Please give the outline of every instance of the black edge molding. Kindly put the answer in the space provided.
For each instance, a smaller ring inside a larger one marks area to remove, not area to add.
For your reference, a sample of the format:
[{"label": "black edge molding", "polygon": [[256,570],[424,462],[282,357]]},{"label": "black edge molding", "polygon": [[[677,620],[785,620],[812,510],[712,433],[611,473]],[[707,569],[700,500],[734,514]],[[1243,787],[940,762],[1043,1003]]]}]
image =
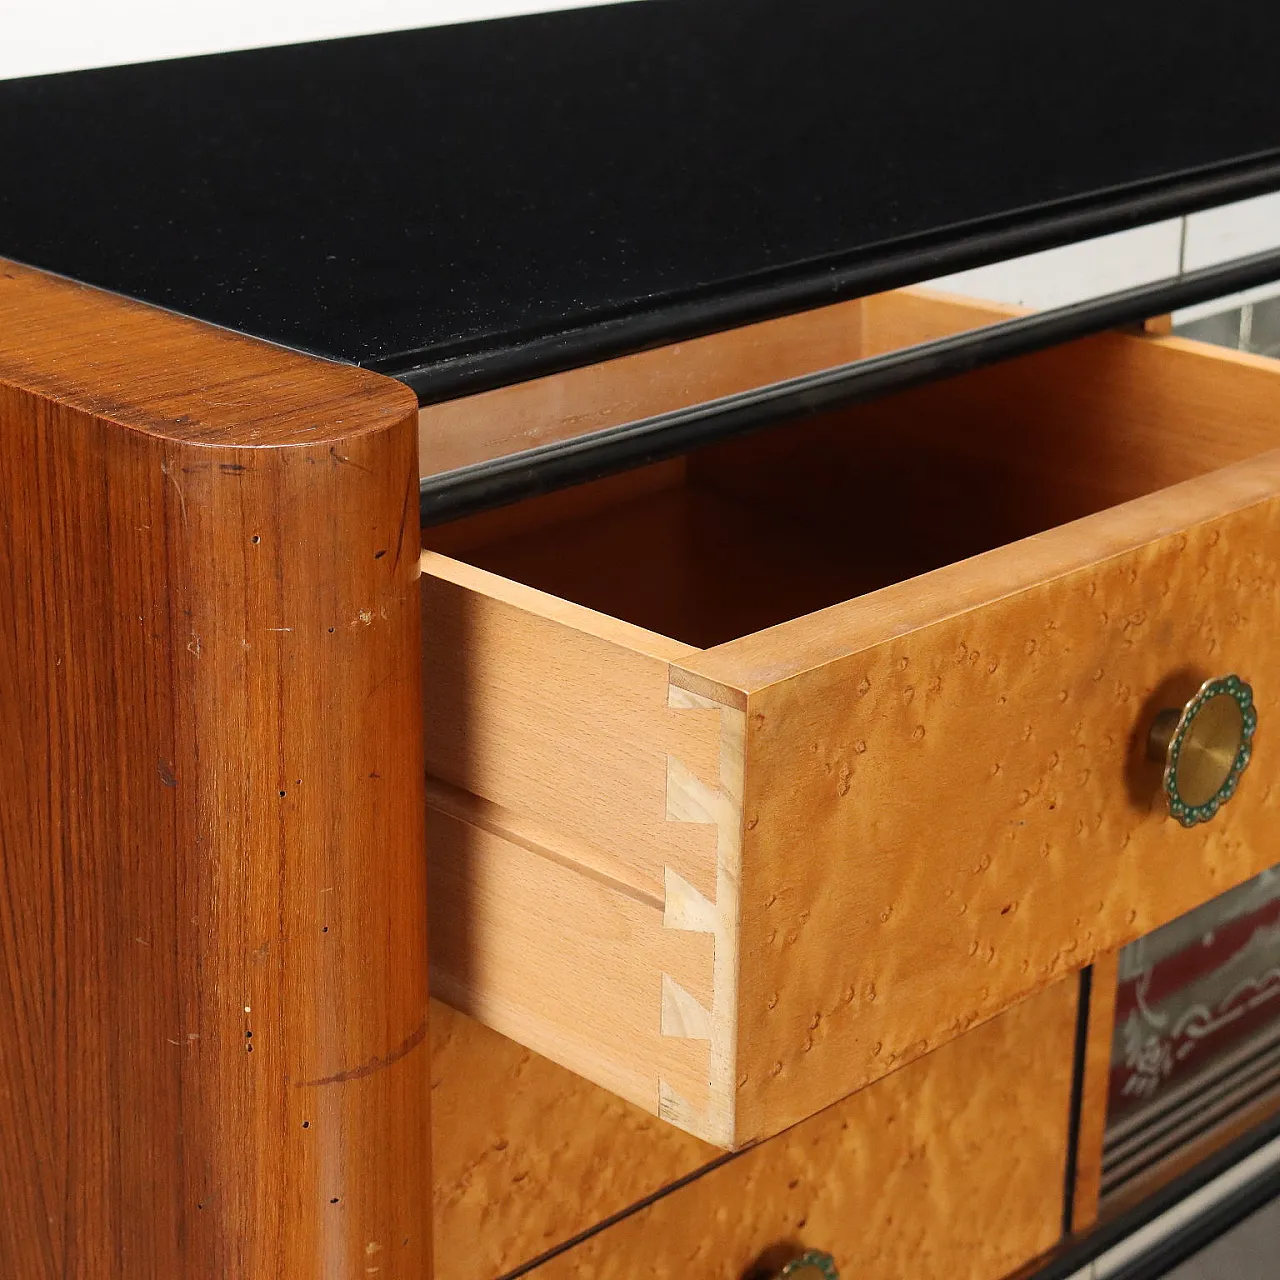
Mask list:
[{"label": "black edge molding", "polygon": [[420,514],[423,525],[439,524],[501,505],[668,458],[702,446],[1040,350],[1108,329],[1280,279],[1280,250],[1272,250],[1177,277],[1101,296],[1081,303],[1024,316],[569,439],[426,478],[420,485]]},{"label": "black edge molding", "polygon": [[[1232,1142],[1126,1211],[1106,1220],[1089,1234],[1069,1242],[1028,1280],[1075,1280],[1079,1272],[1159,1219],[1227,1175],[1238,1165],[1280,1137],[1280,1113]],[[1110,1280],[1155,1280],[1280,1194],[1280,1164],[1270,1163],[1254,1177],[1243,1180],[1220,1197],[1211,1197],[1199,1212],[1189,1214],[1138,1255],[1107,1274]]]},{"label": "black edge molding", "polygon": [[624,313],[589,317],[573,330],[524,337],[517,343],[439,354],[429,363],[403,356],[368,363],[368,367],[405,381],[425,405],[661,345],[894,288],[1194,212],[1280,189],[1280,157],[1270,155],[1217,172],[1161,183],[1153,188],[1103,193],[1059,209],[1038,209],[980,224],[923,235],[915,242],[870,247],[850,254],[848,260],[828,262],[772,277],[735,281],[687,298],[636,303]]}]

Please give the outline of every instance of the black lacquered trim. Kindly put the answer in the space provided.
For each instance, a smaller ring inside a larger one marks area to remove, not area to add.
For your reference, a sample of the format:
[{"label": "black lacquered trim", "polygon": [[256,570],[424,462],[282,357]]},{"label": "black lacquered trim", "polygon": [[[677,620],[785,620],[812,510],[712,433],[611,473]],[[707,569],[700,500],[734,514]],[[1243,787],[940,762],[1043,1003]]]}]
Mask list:
[{"label": "black lacquered trim", "polygon": [[1079,1147],[1083,1104],[1094,968],[1088,965],[1079,974],[1077,1013],[1072,1070],[1072,1083],[1069,1107],[1067,1149],[1063,1206],[1063,1234],[1071,1234],[1079,1163]]},{"label": "black lacquered trim", "polygon": [[[1028,1280],[1072,1280],[1078,1272],[1169,1211],[1280,1136],[1280,1113],[1228,1144],[1127,1211],[1109,1219],[1086,1236],[1069,1243]],[[1259,1174],[1181,1226],[1143,1255],[1108,1276],[1108,1280],[1151,1280],[1199,1250],[1280,1194],[1280,1164]]]},{"label": "black lacquered trim", "polygon": [[1111,1273],[1106,1280],[1159,1280],[1174,1268],[1193,1257],[1215,1241],[1280,1196],[1280,1167],[1259,1179],[1241,1188],[1139,1258]]},{"label": "black lacquered trim", "polygon": [[758,276],[680,299],[664,299],[650,307],[631,305],[624,314],[591,316],[572,330],[532,336],[505,335],[496,346],[452,351],[440,346],[361,363],[410,385],[424,405],[572,368],[640,350],[874,293],[1135,227],[1280,189],[1280,155],[1270,153],[1153,184],[1100,193],[1053,207],[1021,211],[969,227],[947,227],[903,244],[861,247],[855,255],[805,264],[774,276]]},{"label": "black lacquered trim", "polygon": [[1280,279],[1280,250],[1269,251],[1060,308],[1035,313],[810,374],[429,477],[420,485],[420,514],[423,525],[435,525],[516,501],[669,458],[694,449],[797,418],[834,409],[1015,357]]}]

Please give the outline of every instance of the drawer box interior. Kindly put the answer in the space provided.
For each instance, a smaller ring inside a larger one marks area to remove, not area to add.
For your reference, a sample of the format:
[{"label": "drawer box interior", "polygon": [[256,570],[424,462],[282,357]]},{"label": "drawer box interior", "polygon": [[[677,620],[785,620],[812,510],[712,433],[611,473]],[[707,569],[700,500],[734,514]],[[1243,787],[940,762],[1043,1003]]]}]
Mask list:
[{"label": "drawer box interior", "polygon": [[[486,570],[703,649],[713,647],[1280,447],[1280,430],[1269,399],[1251,401],[1242,379],[1269,393],[1272,362],[1170,338],[1160,342],[1110,334],[713,448],[642,472],[425,533],[424,543]],[[904,344],[1004,317],[1004,312],[922,290],[867,299],[882,319],[882,340]]]},{"label": "drawer box interior", "polygon": [[[1182,341],[1109,334],[708,449],[686,458],[426,532],[424,559],[433,977],[438,994],[485,1022],[723,1147],[772,1134],[1272,861],[1253,838],[1271,803],[1269,786],[1247,787],[1219,822],[1199,832],[1177,831],[1158,808],[1158,771],[1143,767],[1139,737],[1154,708],[1222,668],[1261,682],[1260,708],[1280,681],[1266,636],[1274,623],[1280,381],[1273,363]],[[952,332],[982,316],[972,303],[919,292],[866,300],[860,349]]]}]

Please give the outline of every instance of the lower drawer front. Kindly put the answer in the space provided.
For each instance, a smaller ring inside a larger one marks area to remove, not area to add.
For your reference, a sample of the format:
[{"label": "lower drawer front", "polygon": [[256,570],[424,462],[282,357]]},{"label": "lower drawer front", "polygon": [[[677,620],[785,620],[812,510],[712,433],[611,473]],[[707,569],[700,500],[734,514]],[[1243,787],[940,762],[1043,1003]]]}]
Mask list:
[{"label": "lower drawer front", "polygon": [[808,1248],[830,1253],[845,1280],[999,1280],[1054,1247],[1061,1235],[1078,982],[1070,978],[1042,991],[999,1017],[791,1130],[725,1163],[534,1269],[530,1280],[687,1280],[767,1280]]},{"label": "lower drawer front", "polygon": [[[440,996],[497,1029],[714,1144],[733,1149],[770,1136],[984,1021],[1030,991],[1145,933],[1264,868],[1279,801],[1268,726],[1280,708],[1280,364],[1174,340],[1107,335],[757,437],[430,535],[423,559],[434,981]],[[1170,816],[1146,742],[1161,710],[1185,704],[1204,680],[1236,673],[1252,683],[1259,729],[1236,795],[1211,820],[1188,828]],[[954,301],[911,295],[898,299],[898,336],[937,326]]]},{"label": "lower drawer front", "polygon": [[494,1280],[522,1267],[723,1156],[721,1152],[434,1000],[430,1012],[434,1280]]}]

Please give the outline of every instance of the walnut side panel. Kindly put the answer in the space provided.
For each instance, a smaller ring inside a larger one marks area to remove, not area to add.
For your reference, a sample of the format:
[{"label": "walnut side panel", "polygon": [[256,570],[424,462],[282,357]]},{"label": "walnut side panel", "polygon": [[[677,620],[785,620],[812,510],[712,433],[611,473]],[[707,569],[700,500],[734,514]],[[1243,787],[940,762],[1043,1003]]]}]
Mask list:
[{"label": "walnut side panel", "polygon": [[658,1280],[740,1280],[745,1276],[772,1276],[806,1247],[831,1251],[843,1275],[868,1280],[997,1280],[1056,1245],[1061,1231],[1077,983],[1058,983],[962,1038],[721,1166],[564,1252],[531,1273],[538,1280],[631,1280],[639,1271]]},{"label": "walnut side panel", "polygon": [[315,361],[8,264],[0,264],[0,575],[8,603],[0,627],[0,728],[6,743],[0,822],[0,1114],[7,1154],[0,1172],[0,1273],[40,1280],[113,1280],[123,1274],[160,1280],[272,1280],[364,1274],[419,1280],[430,1271],[425,906],[414,402],[389,381]]}]

